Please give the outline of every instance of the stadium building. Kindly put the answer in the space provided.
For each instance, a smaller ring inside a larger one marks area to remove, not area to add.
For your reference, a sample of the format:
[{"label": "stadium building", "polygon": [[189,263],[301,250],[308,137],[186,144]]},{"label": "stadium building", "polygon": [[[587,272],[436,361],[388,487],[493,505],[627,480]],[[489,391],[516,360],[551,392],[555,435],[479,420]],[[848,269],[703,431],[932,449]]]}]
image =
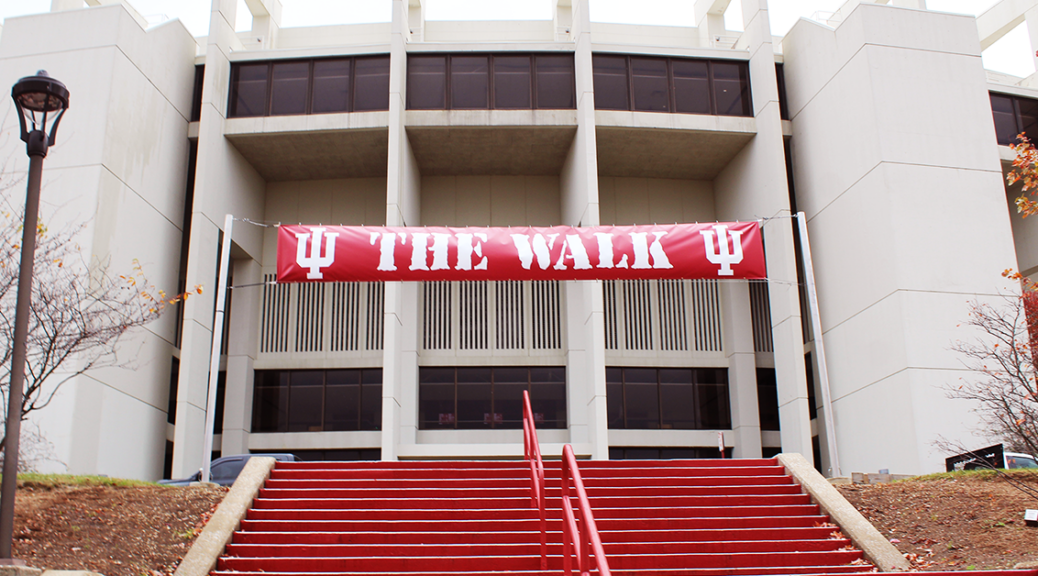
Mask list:
[{"label": "stadium building", "polygon": [[[1003,269],[1038,270],[1038,231],[1015,216],[1004,182],[1014,135],[1038,125],[1037,82],[984,71],[980,52],[1026,19],[1038,46],[1038,2],[1003,0],[978,18],[925,10],[924,0],[852,1],[825,22],[802,19],[782,38],[771,36],[767,0],[741,0],[745,33],[724,29],[729,0],[696,0],[696,27],[620,25],[590,22],[587,0],[558,0],[552,21],[462,22],[426,21],[422,0],[392,0],[392,22],[282,29],[279,0],[247,0],[253,29],[235,33],[235,0],[213,0],[209,36],[195,39],[178,20],[150,27],[128,3],[54,0],[51,13],[7,19],[0,35],[0,86],[45,69],[69,87],[72,103],[44,168],[44,215],[52,226],[85,221],[83,252],[127,267],[136,258],[157,287],[206,289],[121,345],[133,369],[107,369],[73,380],[35,420],[61,463],[74,472],[154,479],[189,475],[201,465],[220,242],[226,213],[234,216],[230,295],[219,383],[214,453],[293,452],[306,459],[517,458],[522,454],[520,393],[530,390],[545,453],[558,454],[566,442],[589,459],[717,457],[719,431],[730,458],[801,452],[826,473],[859,471],[928,472],[944,468],[936,439],[983,446],[972,404],[947,398],[945,389],[967,374],[951,343],[973,336],[961,328],[971,300],[997,302],[1009,288]],[[277,223],[392,226],[595,226],[760,220],[769,280],[510,281],[275,284]],[[17,181],[27,165],[9,100],[0,152],[7,181]],[[817,285],[820,327],[809,322],[809,262]],[[796,213],[805,213],[812,259],[806,260]]]}]

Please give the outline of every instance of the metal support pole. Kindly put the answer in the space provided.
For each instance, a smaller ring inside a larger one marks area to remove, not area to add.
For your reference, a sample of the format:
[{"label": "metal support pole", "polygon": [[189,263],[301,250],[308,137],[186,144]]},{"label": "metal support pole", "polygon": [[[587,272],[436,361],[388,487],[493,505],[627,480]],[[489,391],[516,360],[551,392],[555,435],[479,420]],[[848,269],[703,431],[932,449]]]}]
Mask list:
[{"label": "metal support pole", "polygon": [[[5,436],[3,475],[0,484],[0,559],[13,559],[13,534],[21,417],[30,307],[43,160],[47,151],[45,146],[42,154],[30,154],[30,161],[23,228],[13,345]],[[34,131],[30,137],[46,138],[42,131]]]},{"label": "metal support pole", "polygon": [[821,389],[823,402],[823,414],[825,425],[830,468],[834,477],[841,476],[833,417],[831,397],[820,317],[817,298],[817,292],[814,278],[813,265],[809,243],[806,218],[804,212],[798,212],[797,217],[805,280],[807,287],[808,299],[817,368],[818,381]]},{"label": "metal support pole", "polygon": [[209,373],[203,454],[203,463],[201,477],[201,482],[209,482],[215,419],[215,408],[218,384],[219,368],[222,345],[223,329],[230,258],[232,228],[234,219],[231,214],[226,214],[220,258],[220,269],[215,306],[210,367]]}]

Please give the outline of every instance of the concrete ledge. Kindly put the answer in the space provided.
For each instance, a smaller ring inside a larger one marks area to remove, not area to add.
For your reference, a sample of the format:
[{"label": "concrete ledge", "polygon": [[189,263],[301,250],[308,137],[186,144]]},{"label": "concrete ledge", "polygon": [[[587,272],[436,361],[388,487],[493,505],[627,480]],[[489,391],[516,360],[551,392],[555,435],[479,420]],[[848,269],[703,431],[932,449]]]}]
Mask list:
[{"label": "concrete ledge", "polygon": [[873,526],[820,474],[798,453],[784,453],[777,456],[778,461],[802,488],[845,534],[881,572],[906,571],[910,570],[910,564],[900,552]]},{"label": "concrete ledge", "polygon": [[43,576],[102,576],[101,574],[89,571],[69,570],[47,570],[43,572]]},{"label": "concrete ledge", "polygon": [[254,456],[250,459],[225,497],[205,527],[179,565],[173,576],[207,576],[215,567],[218,559],[231,539],[259,491],[269,476],[276,462],[274,458]]}]

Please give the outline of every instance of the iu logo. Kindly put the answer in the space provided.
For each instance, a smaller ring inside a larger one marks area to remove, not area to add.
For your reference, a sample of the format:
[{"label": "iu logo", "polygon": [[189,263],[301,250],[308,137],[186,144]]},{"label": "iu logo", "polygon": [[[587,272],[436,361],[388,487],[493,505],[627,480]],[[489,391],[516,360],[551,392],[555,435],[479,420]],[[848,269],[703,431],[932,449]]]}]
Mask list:
[{"label": "iu logo", "polygon": [[[733,231],[729,232],[726,225],[718,224],[713,227],[714,231],[701,231],[704,241],[707,259],[712,263],[720,265],[718,276],[732,276],[734,273],[730,266],[740,263],[743,258],[741,239],[742,231]],[[728,240],[729,234],[732,239],[732,245],[730,250]],[[715,249],[715,232],[717,236],[717,249]]]},{"label": "iu logo", "polygon": [[[319,269],[334,264],[335,240],[339,233],[331,233],[325,234],[325,228],[312,228],[310,233],[303,232],[295,234],[297,238],[297,253],[296,262],[300,267],[309,268],[307,279],[323,279],[323,274]],[[307,238],[311,239],[310,255],[306,256]],[[321,250],[322,238],[326,238],[324,249],[324,256],[321,256]]]}]

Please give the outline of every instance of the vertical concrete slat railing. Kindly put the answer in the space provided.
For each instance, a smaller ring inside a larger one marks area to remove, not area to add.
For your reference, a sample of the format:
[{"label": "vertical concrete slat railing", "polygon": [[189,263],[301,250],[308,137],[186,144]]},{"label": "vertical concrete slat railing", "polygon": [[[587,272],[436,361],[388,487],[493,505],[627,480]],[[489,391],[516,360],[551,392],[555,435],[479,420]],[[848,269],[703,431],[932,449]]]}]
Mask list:
[{"label": "vertical concrete slat railing", "polygon": [[523,402],[524,457],[530,466],[532,506],[536,506],[539,510],[540,530],[541,570],[547,569],[547,546],[545,492],[545,478],[543,461],[541,456],[538,439],[536,433],[534,417],[531,406],[528,391],[523,391]]},{"label": "vertical concrete slat railing", "polygon": [[[599,535],[571,445],[567,444],[563,448],[562,469],[563,553],[563,575],[568,576],[572,575],[572,552],[575,544],[577,555],[577,568],[581,576],[589,576],[591,568],[596,567],[600,576],[610,576],[610,572]],[[576,521],[570,496],[570,486],[571,482],[578,500],[579,526]]]}]

